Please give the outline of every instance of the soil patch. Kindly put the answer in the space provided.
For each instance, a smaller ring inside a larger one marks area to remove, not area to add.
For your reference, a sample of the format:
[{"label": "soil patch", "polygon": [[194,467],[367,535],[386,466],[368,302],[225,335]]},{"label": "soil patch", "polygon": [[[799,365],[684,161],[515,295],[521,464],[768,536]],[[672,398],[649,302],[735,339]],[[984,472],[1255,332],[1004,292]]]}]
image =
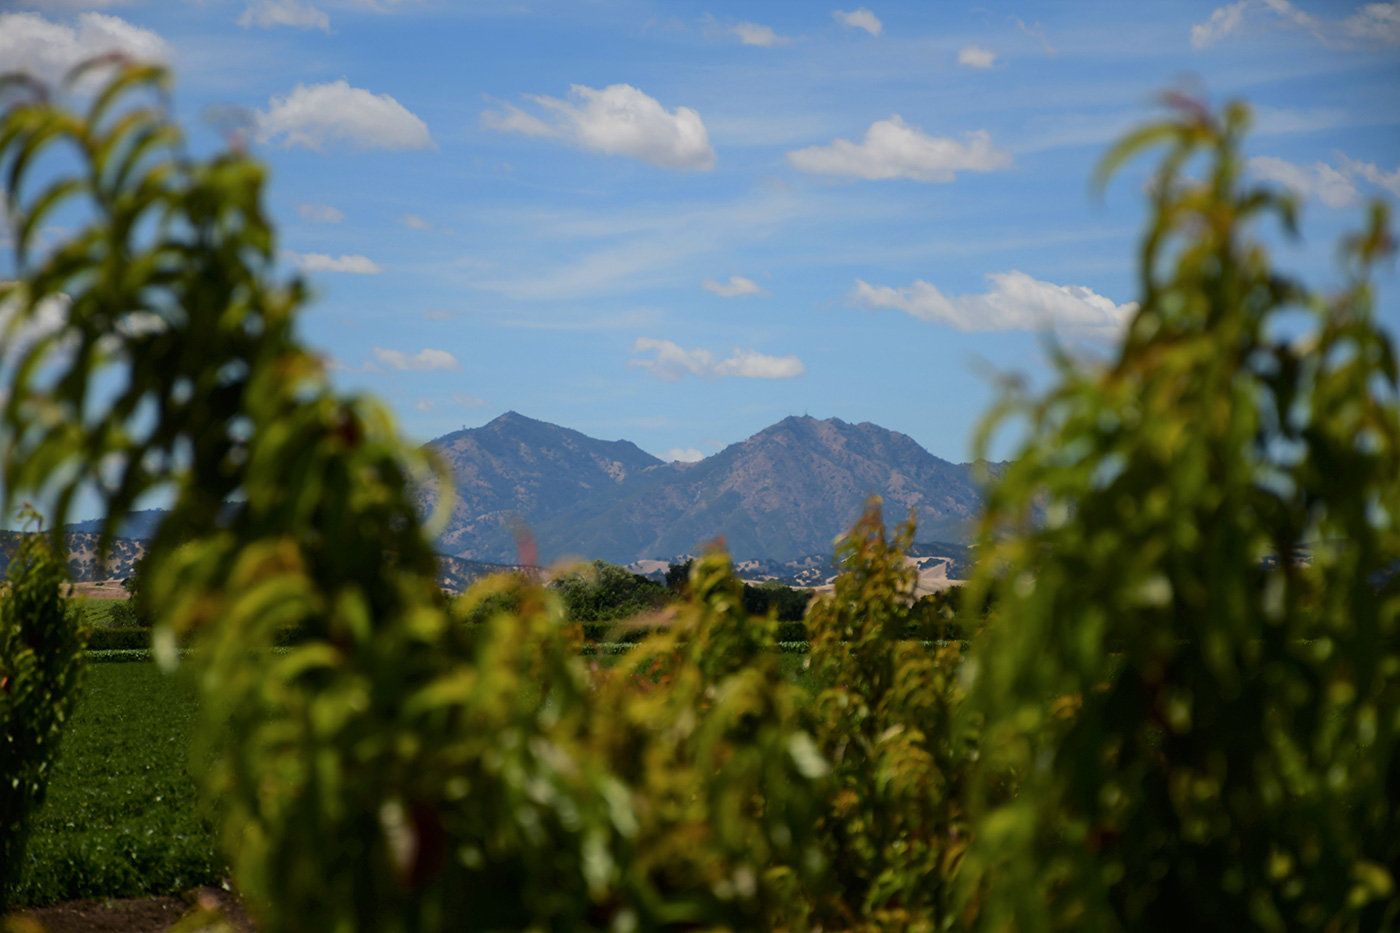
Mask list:
[{"label": "soil patch", "polygon": [[39,923],[36,933],[165,933],[183,917],[192,913],[222,909],[225,918],[237,933],[256,933],[256,928],[241,905],[231,893],[210,887],[203,887],[179,897],[74,901],[21,912],[20,918]]}]

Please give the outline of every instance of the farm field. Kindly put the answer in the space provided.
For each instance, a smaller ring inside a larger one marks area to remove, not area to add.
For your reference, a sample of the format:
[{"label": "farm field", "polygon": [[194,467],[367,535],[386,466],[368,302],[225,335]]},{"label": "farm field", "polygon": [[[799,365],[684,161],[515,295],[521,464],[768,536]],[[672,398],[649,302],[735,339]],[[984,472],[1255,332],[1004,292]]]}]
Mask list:
[{"label": "farm field", "polygon": [[130,897],[177,893],[202,884],[214,883],[223,875],[209,826],[201,816],[196,790],[185,765],[196,711],[194,695],[180,679],[163,674],[154,663],[92,663],[50,785],[47,801],[36,816],[17,899],[19,904],[38,906],[81,898]]},{"label": "farm field", "polygon": [[[101,660],[89,664],[86,683],[50,785],[48,799],[36,817],[17,903],[34,908],[77,899],[129,898],[182,893],[200,885],[217,885],[224,872],[186,764],[196,712],[194,694],[179,678],[165,675],[150,661]],[[808,683],[803,654],[784,653],[780,659],[784,674],[800,684]],[[598,664],[611,667],[619,656],[605,652],[597,657]]]}]

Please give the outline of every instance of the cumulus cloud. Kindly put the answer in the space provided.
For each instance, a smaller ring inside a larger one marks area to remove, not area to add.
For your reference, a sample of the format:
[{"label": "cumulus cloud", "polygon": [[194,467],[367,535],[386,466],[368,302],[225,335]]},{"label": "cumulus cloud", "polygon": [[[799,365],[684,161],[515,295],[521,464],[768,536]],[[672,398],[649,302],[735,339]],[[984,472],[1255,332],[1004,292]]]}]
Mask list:
[{"label": "cumulus cloud", "polygon": [[724,298],[741,297],[757,295],[768,295],[769,292],[750,279],[736,275],[731,277],[727,283],[722,283],[710,278],[705,279],[701,285],[703,289]]},{"label": "cumulus cloud", "polygon": [[510,104],[503,104],[503,110],[486,110],[480,118],[484,126],[503,132],[514,132],[529,136],[557,138],[584,149],[611,155],[625,155],[663,168],[705,170],[712,168],[716,159],[700,114],[689,106],[669,111],[655,99],[629,84],[615,84],[599,90],[580,85],[571,86],[568,100],[541,95],[525,95],[544,109],[544,117],[532,115]]},{"label": "cumulus cloud", "polygon": [[461,366],[452,354],[444,350],[425,348],[416,353],[412,354],[376,346],[372,348],[373,355],[378,362],[393,370],[419,372],[460,370]]},{"label": "cumulus cloud", "polygon": [[735,349],[728,358],[720,360],[707,350],[701,349],[686,350],[672,341],[643,337],[637,339],[632,350],[634,354],[652,353],[652,359],[632,359],[628,364],[646,371],[661,380],[675,382],[689,374],[708,379],[728,377],[771,379],[785,379],[797,377],[805,372],[805,366],[797,356],[770,356],[751,349]]},{"label": "cumulus cloud", "polygon": [[344,214],[339,210],[323,203],[303,203],[296,206],[296,210],[299,216],[306,220],[319,223],[338,223],[344,220]]},{"label": "cumulus cloud", "polygon": [[1301,199],[1319,201],[1332,209],[1341,209],[1353,205],[1357,199],[1357,190],[1351,179],[1327,163],[1320,161],[1310,166],[1300,165],[1273,156],[1261,156],[1248,159],[1248,168],[1257,178],[1278,183],[1288,188]]},{"label": "cumulus cloud", "polygon": [[952,182],[958,171],[991,171],[1011,166],[1011,155],[994,147],[986,130],[967,133],[961,141],[948,137],[932,137],[905,122],[897,113],[886,120],[877,121],[870,126],[862,143],[854,143],[845,139],[835,139],[830,145],[809,147],[787,153],[788,164],[801,171],[818,174],[852,176],[874,180],[905,178],[926,182]]},{"label": "cumulus cloud", "polygon": [[681,448],[677,447],[668,449],[661,455],[661,459],[668,462],[696,462],[704,459],[704,453],[695,448]]},{"label": "cumulus cloud", "polygon": [[873,36],[877,37],[882,33],[883,24],[870,9],[862,7],[850,12],[839,10],[833,11],[832,16],[845,27],[863,29]]},{"label": "cumulus cloud", "polygon": [[299,85],[290,94],[271,97],[268,111],[256,113],[256,125],[260,141],[280,141],[283,146],[303,146],[320,152],[328,143],[343,142],[360,149],[436,149],[425,123],[391,96],[352,87],[342,78],[329,84]]},{"label": "cumulus cloud", "polygon": [[343,255],[336,257],[327,254],[313,253],[298,253],[288,250],[281,250],[282,257],[304,271],[311,272],[334,272],[356,274],[381,274],[384,270],[379,265],[362,255]]},{"label": "cumulus cloud", "polygon": [[990,291],[979,294],[948,296],[927,281],[917,280],[908,287],[873,286],[860,279],[848,296],[850,304],[871,310],[891,308],[903,311],[918,319],[948,325],[963,332],[1019,330],[1037,330],[1050,327],[1076,331],[1111,333],[1122,327],[1138,307],[1135,301],[1119,305],[1083,286],[1064,286],[1038,280],[1018,271],[986,275],[991,285]]},{"label": "cumulus cloud", "polygon": [[1192,27],[1190,35],[1192,46],[1198,50],[1205,49],[1230,36],[1247,32],[1257,24],[1263,28],[1278,27],[1303,29],[1327,47],[1348,48],[1352,40],[1370,44],[1400,45],[1400,2],[1369,3],[1362,6],[1352,15],[1342,20],[1323,20],[1295,7],[1289,0],[1238,0],[1214,10],[1207,20]]},{"label": "cumulus cloud", "polygon": [[305,29],[315,28],[330,32],[330,25],[328,15],[311,5],[300,0],[250,0],[236,23],[245,28],[255,25],[262,28],[270,28],[276,26],[287,26]]},{"label": "cumulus cloud", "polygon": [[795,38],[777,34],[771,27],[745,21],[730,27],[730,32],[739,38],[741,44],[769,47],[791,43]]},{"label": "cumulus cloud", "polygon": [[170,46],[156,33],[134,25],[116,16],[92,12],[79,14],[73,26],[52,22],[35,13],[0,13],[0,70],[28,72],[48,82],[55,82],[76,64],[102,54],[120,52],[138,60],[168,62],[173,54]]},{"label": "cumulus cloud", "polygon": [[994,66],[996,57],[994,52],[975,45],[971,45],[960,49],[958,56],[958,63],[964,66],[977,69],[986,69]]}]

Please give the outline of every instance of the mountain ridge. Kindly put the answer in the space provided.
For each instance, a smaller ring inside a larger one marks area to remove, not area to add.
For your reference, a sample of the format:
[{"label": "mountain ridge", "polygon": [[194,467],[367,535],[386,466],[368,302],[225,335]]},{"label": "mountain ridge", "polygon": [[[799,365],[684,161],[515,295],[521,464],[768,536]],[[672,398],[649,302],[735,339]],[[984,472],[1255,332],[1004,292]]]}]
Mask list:
[{"label": "mountain ridge", "polygon": [[[695,552],[706,542],[722,536],[736,559],[787,560],[831,551],[834,540],[848,529],[872,494],[881,496],[891,521],[903,520],[912,509],[924,534],[961,539],[981,500],[970,464],[954,464],[934,456],[906,435],[872,424],[792,415],[696,463],[664,463],[627,441],[603,441],[511,412],[480,427],[454,432],[425,444],[444,459],[457,483],[458,499],[437,544],[444,552],[476,560],[509,561],[518,553],[514,529],[528,527],[544,561],[572,554],[622,563],[664,555]],[[436,503],[436,484],[420,489],[419,503],[426,510]]]}]

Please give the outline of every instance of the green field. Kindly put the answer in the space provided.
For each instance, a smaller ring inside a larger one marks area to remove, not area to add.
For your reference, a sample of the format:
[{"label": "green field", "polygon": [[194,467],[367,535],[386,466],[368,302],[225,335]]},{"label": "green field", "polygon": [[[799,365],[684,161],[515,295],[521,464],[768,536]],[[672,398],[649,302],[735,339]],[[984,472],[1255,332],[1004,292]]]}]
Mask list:
[{"label": "green field", "polygon": [[[83,898],[130,897],[178,893],[201,884],[215,883],[225,874],[186,765],[197,710],[192,692],[181,679],[165,675],[150,661],[103,660],[89,665],[86,683],[50,784],[48,798],[35,821],[16,903],[30,907]],[[784,653],[782,671],[800,683],[805,683],[804,654]],[[148,657],[147,652],[103,652],[106,657]],[[615,663],[616,655],[602,655],[601,664]]]},{"label": "green field", "polygon": [[195,787],[187,773],[186,762],[196,711],[192,692],[177,678],[166,676],[152,663],[96,663],[89,666],[85,688],[64,740],[62,753],[50,783],[48,799],[36,818],[16,902],[34,907],[70,899],[176,893],[218,879],[223,874],[208,824],[201,818]]}]

